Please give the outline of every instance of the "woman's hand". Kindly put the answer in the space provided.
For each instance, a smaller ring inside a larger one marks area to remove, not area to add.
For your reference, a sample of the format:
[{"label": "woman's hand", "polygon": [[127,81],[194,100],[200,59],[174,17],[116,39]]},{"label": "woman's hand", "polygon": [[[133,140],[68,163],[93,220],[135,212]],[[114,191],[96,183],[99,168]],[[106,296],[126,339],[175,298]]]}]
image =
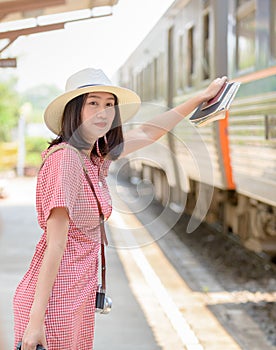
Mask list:
[{"label": "woman's hand", "polygon": [[203,97],[203,102],[208,101],[214,97],[219,91],[227,80],[227,76],[224,76],[220,78],[217,78],[210,83],[210,84],[203,93],[202,99]]},{"label": "woman's hand", "polygon": [[43,324],[41,325],[34,324],[30,321],[25,331],[22,341],[21,350],[36,350],[37,345],[41,345],[46,349],[47,349],[47,345],[45,333],[45,328]]}]

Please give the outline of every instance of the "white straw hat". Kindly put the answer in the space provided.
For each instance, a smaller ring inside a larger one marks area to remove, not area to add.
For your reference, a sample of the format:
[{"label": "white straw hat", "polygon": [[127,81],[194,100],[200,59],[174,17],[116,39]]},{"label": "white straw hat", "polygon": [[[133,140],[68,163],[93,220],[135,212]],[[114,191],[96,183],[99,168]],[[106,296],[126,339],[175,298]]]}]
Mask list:
[{"label": "white straw hat", "polygon": [[114,85],[112,83],[107,77],[101,69],[86,68],[74,74],[68,78],[65,88],[65,92],[52,101],[47,107],[44,113],[44,119],[47,126],[51,131],[58,135],[61,130],[61,122],[64,109],[67,103],[74,98],[83,94],[94,92],[108,92],[113,94],[117,97],[122,120],[124,121],[135,115],[139,109],[141,102],[140,98],[134,91]]}]

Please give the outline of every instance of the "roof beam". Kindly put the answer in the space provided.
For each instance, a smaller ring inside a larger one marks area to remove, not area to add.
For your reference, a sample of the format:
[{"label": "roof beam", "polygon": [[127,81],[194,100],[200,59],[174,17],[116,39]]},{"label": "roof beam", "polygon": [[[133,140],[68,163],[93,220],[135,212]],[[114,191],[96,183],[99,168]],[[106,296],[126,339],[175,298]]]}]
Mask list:
[{"label": "roof beam", "polygon": [[0,40],[3,39],[9,39],[14,41],[14,39],[15,39],[22,35],[26,35],[43,32],[49,31],[53,30],[64,29],[64,23],[58,23],[56,24],[55,24],[39,26],[28,28],[3,32],[0,33]]},{"label": "roof beam", "polygon": [[[31,11],[43,8],[43,9],[51,7],[60,6],[60,11],[57,11],[58,14],[64,6],[61,5],[69,6],[66,2],[66,0],[28,0],[4,1],[0,0],[0,21],[8,15],[14,13],[18,13]],[[6,49],[20,36],[21,36],[44,32],[55,30],[64,29],[65,24],[81,20],[85,20],[102,17],[111,16],[112,12],[105,14],[94,16],[92,12],[89,17],[83,18],[78,18],[65,21],[58,22],[47,25],[37,25],[33,27],[23,28],[15,30],[11,30],[0,32],[0,40],[4,39],[8,39],[8,43],[5,44],[0,50],[0,54]],[[111,6],[119,2],[116,0],[90,0],[90,6],[94,7],[101,6],[108,4]]]},{"label": "roof beam", "polygon": [[18,0],[16,1],[9,1],[1,2],[0,13],[0,18],[11,13],[30,11],[47,7],[52,6],[64,5],[66,2],[66,0],[39,0],[41,1],[33,0]]},{"label": "roof beam", "polygon": [[5,46],[0,49],[0,54],[14,42],[17,38],[17,37],[14,38],[9,40],[9,41]]}]

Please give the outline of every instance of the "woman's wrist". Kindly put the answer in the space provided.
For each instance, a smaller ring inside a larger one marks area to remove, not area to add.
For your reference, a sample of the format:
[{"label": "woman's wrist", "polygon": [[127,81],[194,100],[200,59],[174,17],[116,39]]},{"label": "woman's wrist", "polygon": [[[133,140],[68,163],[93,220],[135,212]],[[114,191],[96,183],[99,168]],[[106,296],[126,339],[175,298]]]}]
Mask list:
[{"label": "woman's wrist", "polygon": [[196,106],[197,106],[202,103],[207,101],[209,99],[205,96],[207,95],[203,92],[201,93],[200,93],[193,98],[195,98],[195,102]]},{"label": "woman's wrist", "polygon": [[29,321],[31,324],[40,325],[38,324],[43,325],[45,320],[45,313],[36,311],[31,311]]}]

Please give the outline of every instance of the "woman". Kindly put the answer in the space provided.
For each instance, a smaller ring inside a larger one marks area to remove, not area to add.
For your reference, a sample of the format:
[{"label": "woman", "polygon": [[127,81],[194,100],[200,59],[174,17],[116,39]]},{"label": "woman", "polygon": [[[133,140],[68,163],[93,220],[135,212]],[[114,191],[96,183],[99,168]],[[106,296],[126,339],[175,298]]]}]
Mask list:
[{"label": "woman", "polygon": [[[67,80],[66,92],[50,103],[44,114],[46,126],[58,136],[43,154],[44,162],[37,179],[37,210],[39,223],[44,232],[38,244],[29,269],[17,288],[14,298],[15,344],[22,340],[22,350],[35,350],[38,343],[48,350],[85,350],[93,348],[95,301],[97,282],[98,255],[100,245],[99,222],[99,213],[96,200],[83,171],[83,161],[88,171],[106,219],[111,215],[111,203],[105,179],[111,161],[122,157],[157,140],[195,109],[202,102],[207,101],[215,96],[225,81],[226,77],[215,79],[204,92],[186,102],[140,126],[125,133],[123,138],[120,114],[127,118],[135,114],[139,110],[140,99],[133,91],[114,86],[101,70],[89,68],[76,73]],[[79,150],[81,159],[74,149],[65,147],[69,144]]]}]

